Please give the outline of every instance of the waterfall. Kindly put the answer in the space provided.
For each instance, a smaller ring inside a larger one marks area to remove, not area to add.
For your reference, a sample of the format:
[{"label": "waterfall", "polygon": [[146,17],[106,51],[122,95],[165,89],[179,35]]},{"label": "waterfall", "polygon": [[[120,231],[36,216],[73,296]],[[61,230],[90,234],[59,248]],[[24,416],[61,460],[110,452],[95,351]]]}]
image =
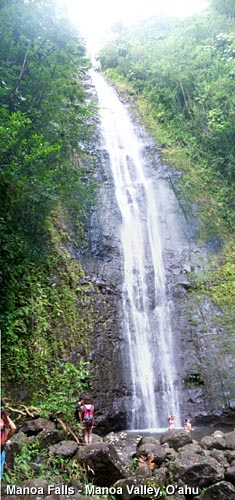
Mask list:
[{"label": "waterfall", "polygon": [[121,103],[116,92],[99,73],[92,71],[91,76],[97,93],[104,146],[109,155],[117,203],[121,214],[121,220],[118,229],[123,259],[123,287],[122,292],[123,314],[123,329],[128,341],[129,350],[130,378],[129,385],[132,396],[130,429],[166,427],[168,414],[176,414],[178,425],[180,421],[178,394],[176,384],[176,375],[174,365],[173,342],[170,305],[166,293],[166,281],[159,229],[158,213],[153,179],[146,172],[146,165],[141,151],[142,143],[135,131],[125,105]]}]

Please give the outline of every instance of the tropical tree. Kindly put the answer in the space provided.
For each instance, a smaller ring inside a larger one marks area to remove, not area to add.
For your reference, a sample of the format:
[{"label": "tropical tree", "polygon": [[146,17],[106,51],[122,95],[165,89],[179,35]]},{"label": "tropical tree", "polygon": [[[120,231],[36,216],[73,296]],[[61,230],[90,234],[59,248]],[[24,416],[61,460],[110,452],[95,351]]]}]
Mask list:
[{"label": "tropical tree", "polygon": [[[60,210],[70,223],[73,216],[74,228],[81,228],[91,199],[92,182],[83,183],[84,167],[93,125],[90,120],[95,107],[87,98],[82,79],[89,66],[83,41],[71,25],[56,8],[56,2],[44,0],[9,0],[0,4],[0,50],[1,70],[0,93],[0,178],[1,282],[1,318],[3,336],[4,370],[8,370],[10,375],[22,381],[29,373],[29,367],[36,366],[36,358],[40,351],[53,356],[54,349],[48,347],[53,336],[49,334],[51,324],[57,325],[57,316],[62,314],[63,308],[70,312],[70,318],[65,314],[67,325],[74,317],[74,323],[78,324],[76,313],[77,296],[66,281],[63,300],[56,290],[52,293],[49,273],[62,273],[63,266],[67,266],[66,276],[70,275],[65,253],[63,260],[58,247],[51,258],[53,226],[52,216]],[[45,374],[45,370],[39,358],[37,365],[38,373]],[[81,240],[81,230],[77,235],[77,241]]]}]

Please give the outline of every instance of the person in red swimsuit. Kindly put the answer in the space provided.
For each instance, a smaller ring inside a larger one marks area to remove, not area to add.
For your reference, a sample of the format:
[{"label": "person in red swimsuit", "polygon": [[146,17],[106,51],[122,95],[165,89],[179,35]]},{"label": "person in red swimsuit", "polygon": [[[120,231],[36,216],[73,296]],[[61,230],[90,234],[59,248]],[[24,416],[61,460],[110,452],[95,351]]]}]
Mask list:
[{"label": "person in red swimsuit", "polygon": [[83,400],[83,404],[81,407],[81,422],[83,423],[84,429],[84,443],[87,444],[91,444],[92,442],[92,431],[94,424],[94,406],[93,406],[91,397],[88,395],[86,396],[85,396]]}]

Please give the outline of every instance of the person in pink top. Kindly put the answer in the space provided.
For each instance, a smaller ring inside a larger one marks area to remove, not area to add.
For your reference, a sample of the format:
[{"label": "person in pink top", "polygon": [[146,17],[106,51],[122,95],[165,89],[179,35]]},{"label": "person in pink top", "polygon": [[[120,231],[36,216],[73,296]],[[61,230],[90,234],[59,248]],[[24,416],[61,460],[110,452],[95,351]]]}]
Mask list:
[{"label": "person in pink top", "polygon": [[83,404],[81,407],[81,422],[83,423],[84,429],[84,443],[87,444],[91,444],[92,442],[92,431],[94,424],[94,407],[92,403],[92,400],[90,396],[85,396],[83,400]]},{"label": "person in pink top", "polygon": [[168,417],[168,428],[169,430],[173,430],[175,427],[176,421],[176,417],[171,415],[171,416]]}]

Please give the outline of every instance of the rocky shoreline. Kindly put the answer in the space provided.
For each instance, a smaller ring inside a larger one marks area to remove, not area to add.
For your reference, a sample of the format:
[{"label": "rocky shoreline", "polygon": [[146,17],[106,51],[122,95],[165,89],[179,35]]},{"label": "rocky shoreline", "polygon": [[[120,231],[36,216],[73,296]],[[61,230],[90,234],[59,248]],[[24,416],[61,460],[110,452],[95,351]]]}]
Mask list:
[{"label": "rocky shoreline", "polygon": [[[37,441],[39,453],[31,465],[36,477],[11,484],[2,483],[2,500],[30,500],[35,498],[39,500],[82,500],[93,498],[132,500],[162,498],[176,500],[235,500],[235,430],[225,433],[219,430],[198,440],[194,439],[193,432],[191,434],[179,429],[164,432],[158,439],[152,435],[144,436],[140,433],[112,432],[103,437],[93,434],[93,443],[89,445],[79,444],[57,429],[55,423],[41,418],[24,423],[7,446],[7,455],[6,470],[14,470],[14,462],[16,455],[20,455],[23,445]],[[66,479],[64,475],[46,478],[40,475],[40,464],[49,457],[53,460],[60,460],[72,461],[86,473],[81,482],[71,476]],[[138,459],[145,454],[152,454],[154,458],[152,469],[146,464],[138,465]]]}]

